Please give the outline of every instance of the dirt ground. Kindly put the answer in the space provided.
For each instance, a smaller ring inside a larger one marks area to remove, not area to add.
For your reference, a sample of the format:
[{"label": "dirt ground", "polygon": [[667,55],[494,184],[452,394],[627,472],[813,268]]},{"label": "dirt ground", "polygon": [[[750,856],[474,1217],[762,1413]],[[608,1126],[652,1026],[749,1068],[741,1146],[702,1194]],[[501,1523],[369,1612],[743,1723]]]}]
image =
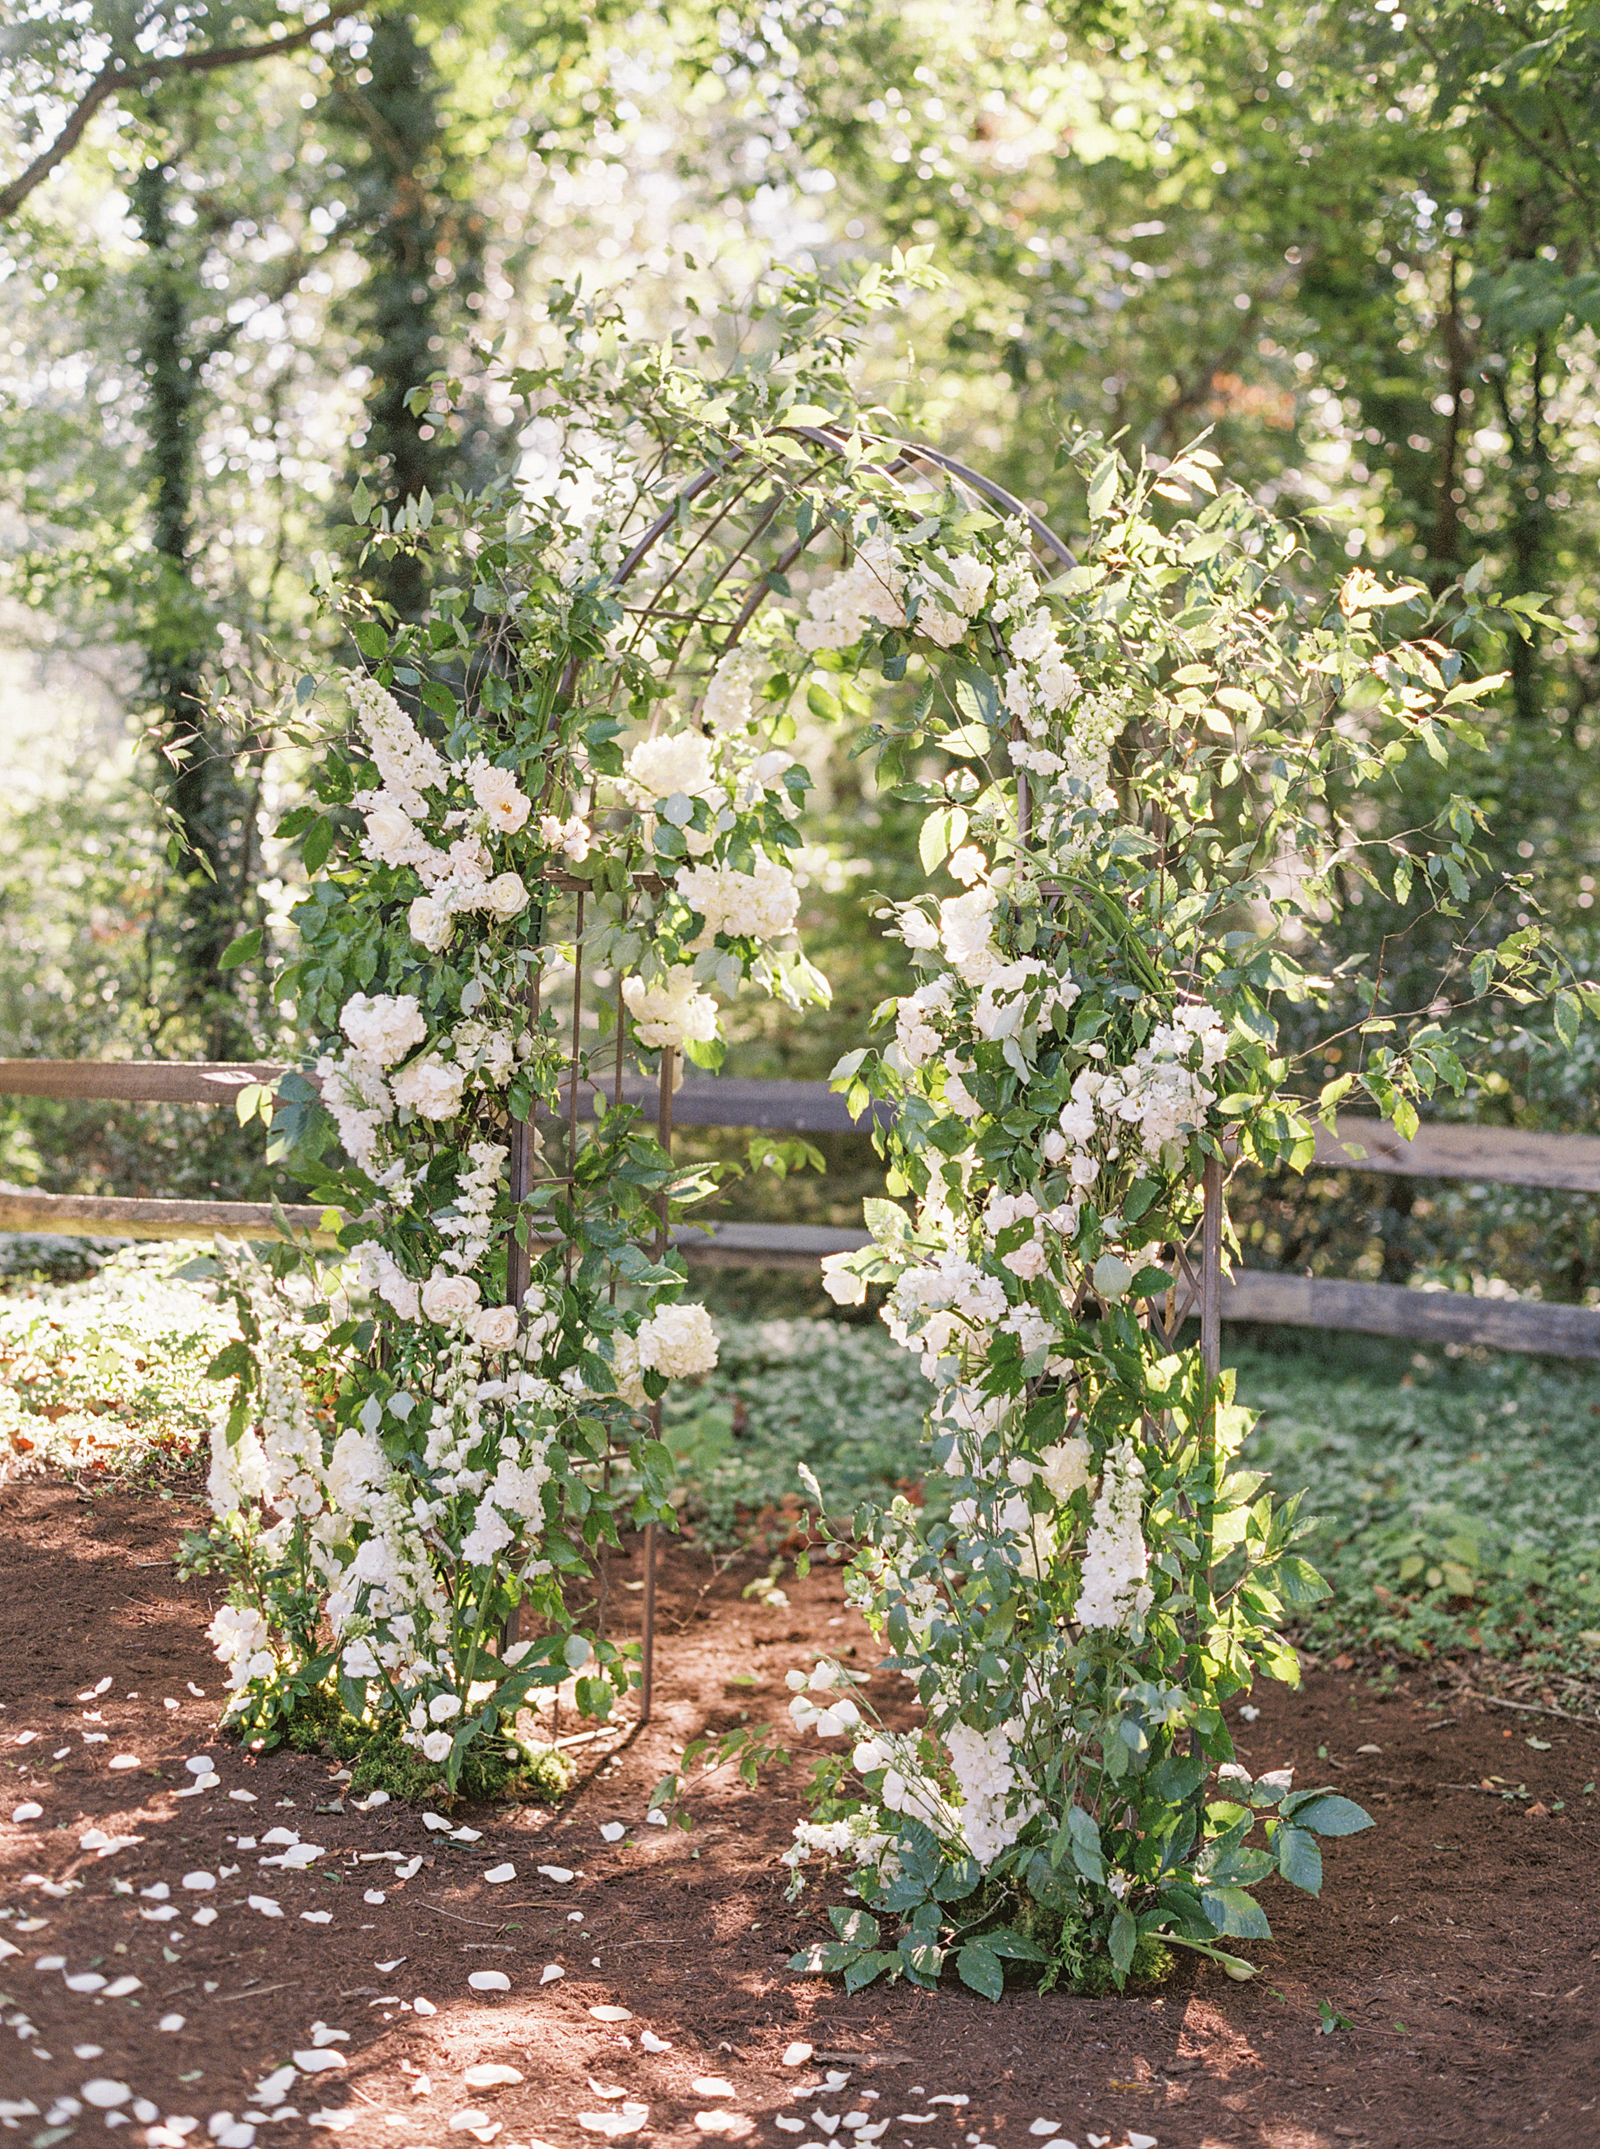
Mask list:
[{"label": "dirt ground", "polygon": [[[126,2125],[150,2149],[322,2141],[329,2129],[358,2149],[649,2141],[743,2140],[798,2149],[864,2136],[903,2149],[1121,2149],[1429,2149],[1543,2138],[1576,2149],[1600,2144],[1600,1929],[1594,1914],[1600,1838],[1600,1736],[1555,1718],[1444,1701],[1420,1678],[1381,1695],[1357,1672],[1313,1669],[1298,1693],[1266,1688],[1238,1743],[1254,1771],[1285,1764],[1360,1798],[1379,1825],[1326,1848],[1329,1893],[1321,1904],[1268,1884],[1275,1939],[1250,1951],[1263,1973],[1247,1986],[1187,1962],[1157,1997],[1119,2000],[872,1989],[856,1997],[787,1971],[784,1958],[822,1929],[823,1889],[787,1905],[777,1858],[797,1814],[796,1781],[704,1783],[691,1834],[644,1825],[648,1793],[688,1736],[783,1707],[783,1673],[823,1652],[871,1647],[828,1568],[791,1587],[788,1609],[743,1602],[744,1568],[717,1575],[692,1548],[666,1556],[655,1723],[619,1751],[577,1746],[586,1775],[564,1808],[454,1811],[478,1835],[461,1841],[401,1803],[352,1811],[329,1762],[287,1753],[251,1757],[214,1731],[221,1683],[204,1639],[208,1592],[175,1578],[170,1554],[196,1508],[32,1478],[0,1489],[0,2124],[36,2149]],[[289,1850],[273,1828],[323,1847],[304,1869],[260,1862]],[[483,1994],[468,1978],[499,1971],[510,1989]]]}]

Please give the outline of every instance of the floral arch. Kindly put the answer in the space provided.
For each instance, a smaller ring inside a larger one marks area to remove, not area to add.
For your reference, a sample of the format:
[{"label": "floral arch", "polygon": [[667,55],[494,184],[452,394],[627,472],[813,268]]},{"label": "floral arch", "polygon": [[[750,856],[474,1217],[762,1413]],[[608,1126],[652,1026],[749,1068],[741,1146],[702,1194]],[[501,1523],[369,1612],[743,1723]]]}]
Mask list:
[{"label": "floral arch", "polygon": [[[1296,1675],[1278,1624],[1322,1587],[1293,1549],[1294,1515],[1232,1463],[1247,1424],[1215,1351],[1179,1346],[1184,1277],[1220,1266],[1226,1160],[1308,1155],[1307,1102],[1329,1114],[1351,1080],[1298,1103],[1272,1005],[1318,991],[1293,949],[1360,845],[1343,803],[1418,739],[1431,750],[1468,712],[1440,606],[1355,575],[1324,605],[1293,588],[1294,536],[1216,480],[1202,446],[1155,473],[1083,437],[1062,448],[1084,491],[1081,559],[1012,496],[860,403],[853,377],[868,320],[926,268],[901,260],[850,289],[784,276],[715,372],[708,337],[633,338],[620,311],[553,295],[548,360],[506,378],[554,443],[547,477],[379,514],[359,487],[353,509],[372,549],[417,553],[434,586],[427,618],[403,623],[330,583],[366,664],[335,683],[349,714],[324,741],[314,805],[293,820],[315,874],[284,979],[309,1050],[277,1096],[272,1143],[350,1216],[342,1265],[309,1281],[297,1248],[240,1271],[236,1400],[213,1446],[214,1551],[235,1584],[214,1631],[244,1734],[263,1738],[299,1709],[335,1707],[455,1784],[516,1737],[541,1689],[604,1717],[639,1683],[638,1649],[609,1632],[596,1555],[625,1527],[671,1523],[659,1397],[714,1363],[717,1340],[670,1237],[705,1188],[673,1171],[668,1134],[675,1065],[720,1063],[719,1002],[750,986],[804,1007],[828,989],[797,944],[793,852],[809,777],[791,753],[794,700],[866,720],[880,779],[923,803],[928,896],[878,912],[922,978],[834,1075],[856,1105],[893,1104],[871,1250],[826,1264],[835,1299],[887,1285],[884,1318],[929,1377],[929,1464],[953,1479],[950,1523],[928,1525],[902,1500],[854,1525],[849,1586],[918,1693],[914,1733],[869,1722],[841,1665],[794,1671],[793,1729],[835,1740],[830,1819],[802,1825],[791,1860],[842,1859],[865,1903],[812,1966],[937,1981],[954,1921],[966,1981],[995,1992],[1007,1958],[1075,1978],[1097,1960],[1119,1981],[1157,1939],[1206,1949],[1268,1930],[1250,1888],[1270,1871],[1316,1890],[1317,1839],[1367,1824],[1348,1801],[1239,1770],[1220,1709],[1258,1674]],[[1454,1064],[1427,1026],[1375,1046],[1360,1081],[1395,1117]],[[623,1098],[628,1062],[660,1076],[657,1127]],[[1421,623],[1410,642],[1379,631],[1397,604]],[[1464,856],[1470,808],[1438,840]]]}]

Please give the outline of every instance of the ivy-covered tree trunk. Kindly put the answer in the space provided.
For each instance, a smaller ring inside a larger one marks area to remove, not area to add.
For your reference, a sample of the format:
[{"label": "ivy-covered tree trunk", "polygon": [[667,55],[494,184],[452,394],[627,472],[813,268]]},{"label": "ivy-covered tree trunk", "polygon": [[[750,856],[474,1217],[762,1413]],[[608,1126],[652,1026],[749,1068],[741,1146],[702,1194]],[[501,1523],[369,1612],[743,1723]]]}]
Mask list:
[{"label": "ivy-covered tree trunk", "polygon": [[[451,345],[468,327],[483,280],[484,216],[465,200],[464,175],[452,160],[432,56],[406,15],[387,15],[375,23],[362,81],[340,77],[336,116],[353,137],[349,163],[357,194],[353,226],[366,232],[360,247],[370,267],[351,305],[359,337],[359,358],[370,374],[365,435],[353,443],[350,477],[363,476],[381,504],[394,511],[407,501],[485,473],[494,462],[494,443],[482,425],[451,431],[412,409],[408,397],[445,363]],[[419,559],[398,555],[367,568],[378,594],[402,620],[421,617],[427,602],[426,573]]]},{"label": "ivy-covered tree trunk", "polygon": [[164,162],[152,158],[141,168],[133,187],[135,213],[145,250],[140,360],[146,386],[145,451],[151,502],[151,554],[142,616],[143,694],[163,768],[165,799],[174,820],[173,867],[179,882],[175,911],[159,915],[151,931],[170,936],[175,989],[158,1015],[158,1030],[180,1025],[190,1049],[196,1043],[213,1059],[248,1057],[253,1047],[248,1024],[221,964],[250,896],[255,852],[252,804],[235,771],[231,741],[216,731],[206,704],[206,661],[216,642],[216,621],[196,576],[193,548],[201,364],[191,336],[191,268],[174,227],[170,203],[171,173]]}]

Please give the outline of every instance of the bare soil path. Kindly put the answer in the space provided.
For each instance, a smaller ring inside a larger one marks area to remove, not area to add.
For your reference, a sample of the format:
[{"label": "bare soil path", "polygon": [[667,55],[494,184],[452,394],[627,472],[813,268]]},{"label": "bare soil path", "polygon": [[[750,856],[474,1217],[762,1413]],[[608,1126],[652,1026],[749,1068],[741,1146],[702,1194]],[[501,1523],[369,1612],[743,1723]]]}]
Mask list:
[{"label": "bare soil path", "polygon": [[[1238,1734],[1246,1764],[1336,1784],[1367,1805],[1379,1826],[1329,1847],[1323,1904],[1268,1886],[1275,1933],[1249,1986],[1186,1963],[1157,1997],[1122,2000],[871,1990],[855,1997],[788,1972],[784,1959],[822,1928],[823,1887],[788,1905],[777,1859],[796,1817],[799,1775],[748,1787],[707,1778],[691,1834],[643,1825],[649,1791],[690,1735],[782,1709],[785,1671],[841,1647],[870,1660],[871,1642],[824,1566],[776,1609],[742,1601],[743,1567],[719,1576],[689,1547],[667,1556],[656,1723],[617,1753],[582,1747],[587,1776],[562,1810],[455,1810],[445,1831],[400,1802],[353,1811],[329,1761],[283,1752],[253,1758],[214,1731],[221,1685],[205,1640],[207,1590],[175,1578],[170,1555],[197,1507],[31,1478],[0,1492],[0,2126],[36,2149],[117,2133],[151,2149],[345,2140],[355,2149],[587,2143],[744,2141],[788,2149],[865,2138],[912,2149],[1096,2149],[1153,2139],[1163,2149],[1482,2149],[1539,2138],[1577,2149],[1600,2146],[1600,1796],[1600,1736],[1558,1720],[1459,1703],[1444,1721],[1420,1679],[1381,1696],[1359,1675],[1314,1670],[1298,1693],[1266,1688]],[[322,1850],[301,1868],[292,1853],[275,1829]],[[508,1990],[474,1991],[481,1972],[500,1972]]]}]

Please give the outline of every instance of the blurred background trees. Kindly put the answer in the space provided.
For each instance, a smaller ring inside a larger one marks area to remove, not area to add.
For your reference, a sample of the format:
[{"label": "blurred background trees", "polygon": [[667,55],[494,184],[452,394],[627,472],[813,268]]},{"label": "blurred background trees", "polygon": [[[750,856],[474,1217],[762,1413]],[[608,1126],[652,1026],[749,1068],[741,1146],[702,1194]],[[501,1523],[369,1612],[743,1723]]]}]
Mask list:
[{"label": "blurred background trees", "polygon": [[[1540,602],[1544,622],[1477,656],[1509,675],[1472,762],[1408,779],[1381,834],[1399,839],[1459,787],[1491,816],[1498,881],[1471,896],[1502,928],[1537,901],[1589,962],[1600,851],[1600,385],[1600,36],[1578,0],[1522,10],[1481,0],[1341,6],[1102,0],[743,0],[658,11],[434,0],[409,11],[239,5],[66,11],[43,1],[14,15],[0,59],[11,136],[0,164],[0,451],[5,799],[0,844],[0,1052],[253,1058],[285,1049],[290,1017],[269,995],[300,863],[271,833],[300,781],[298,676],[339,657],[312,598],[319,554],[349,562],[351,487],[391,502],[539,458],[489,384],[481,352],[529,353],[552,275],[604,284],[646,268],[638,304],[678,310],[744,289],[770,253],[835,261],[929,243],[951,281],[885,330],[879,389],[889,406],[1016,489],[1071,534],[1076,500],[1055,448],[1073,422],[1165,457],[1206,427],[1230,477],[1303,522],[1316,577],[1362,562],[1437,585],[1482,559],[1501,588]],[[1249,1260],[1344,1273],[1600,1296],[1600,1242],[1589,1202],[1322,1174],[1257,1190],[1241,1213]],[[822,809],[807,862],[812,950],[836,983],[833,1015],[804,1024],[753,1006],[734,1067],[820,1075],[898,979],[861,899],[918,878],[908,813],[876,793],[851,712],[802,722]],[[59,1189],[242,1193],[268,1185],[253,1133],[12,1103],[0,1107],[0,1176]],[[1594,1121],[1593,1048],[1569,1048],[1506,1006],[1474,1041],[1473,1115],[1576,1129]],[[1464,926],[1353,877],[1339,954],[1383,942],[1392,992],[1427,990]],[[823,1185],[783,1188],[784,1211],[851,1220],[871,1159],[847,1140]],[[467,424],[447,435],[414,414],[406,397],[438,368],[483,384]],[[392,566],[373,594],[403,614],[425,595]],[[259,928],[260,954],[225,970],[224,951]]]}]

